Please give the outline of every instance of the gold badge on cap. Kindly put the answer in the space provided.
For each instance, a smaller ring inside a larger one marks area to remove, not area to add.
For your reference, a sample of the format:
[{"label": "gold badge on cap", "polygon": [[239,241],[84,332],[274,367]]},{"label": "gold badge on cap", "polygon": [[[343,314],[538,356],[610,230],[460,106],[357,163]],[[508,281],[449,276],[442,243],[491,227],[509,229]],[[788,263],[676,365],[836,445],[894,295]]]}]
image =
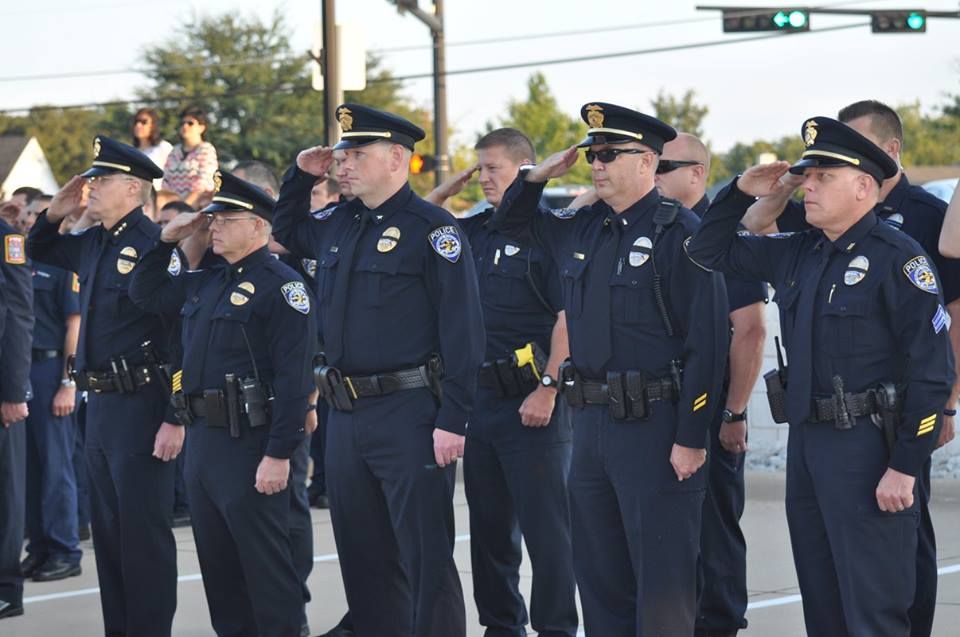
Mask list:
[{"label": "gold badge on cap", "polygon": [[343,132],[348,132],[352,129],[353,121],[352,115],[350,109],[342,106],[337,112],[337,117]]},{"label": "gold badge on cap", "polygon": [[383,233],[379,240],[378,239],[377,248],[378,252],[385,253],[392,251],[397,245],[401,235],[401,231],[396,227],[388,227]]},{"label": "gold badge on cap", "polygon": [[805,125],[804,140],[805,145],[809,147],[809,146],[813,145],[818,134],[817,126],[817,122],[813,120],[808,120]]},{"label": "gold badge on cap", "polygon": [[126,246],[121,250],[117,260],[116,268],[122,274],[128,274],[133,270],[137,262],[138,254],[136,249],[132,246]]},{"label": "gold badge on cap", "polygon": [[214,190],[215,193],[220,191],[222,187],[222,178],[221,173],[218,169],[214,174],[213,178]]},{"label": "gold badge on cap", "polygon": [[604,120],[603,108],[595,104],[586,106],[588,125],[592,128],[599,128],[603,126]]},{"label": "gold badge on cap", "polygon": [[[229,299],[232,304],[236,306],[241,306],[247,303],[255,292],[256,289],[253,283],[245,281],[238,284],[237,288],[238,289],[231,293]],[[241,291],[248,293],[248,294],[241,293]]]},{"label": "gold badge on cap", "polygon": [[98,158],[101,150],[101,142],[99,137],[96,137],[93,144],[94,158]]},{"label": "gold badge on cap", "polygon": [[844,283],[849,286],[855,285],[865,278],[870,266],[868,257],[862,256],[858,256],[851,260],[844,274]]}]

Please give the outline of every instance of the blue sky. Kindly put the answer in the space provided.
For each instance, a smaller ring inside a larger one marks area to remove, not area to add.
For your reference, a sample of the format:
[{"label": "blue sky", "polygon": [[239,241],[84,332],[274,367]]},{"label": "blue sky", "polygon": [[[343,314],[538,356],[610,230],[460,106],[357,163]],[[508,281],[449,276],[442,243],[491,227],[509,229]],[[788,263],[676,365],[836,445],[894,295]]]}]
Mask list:
[{"label": "blue sky", "polygon": [[[868,26],[819,34],[792,35],[757,42],[541,67],[562,107],[574,115],[585,101],[609,101],[645,110],[660,89],[678,95],[691,88],[711,110],[705,122],[706,138],[720,151],[736,142],[793,134],[808,115],[833,114],[844,104],[869,97],[897,104],[919,100],[927,109],[944,101],[947,94],[960,92],[960,20],[931,20],[925,35],[872,35]],[[69,104],[130,97],[145,79],[135,74],[29,81],[7,81],[15,76],[129,68],[138,65],[143,46],[167,39],[178,24],[194,15],[230,11],[268,16],[279,6],[293,28],[294,48],[309,49],[320,10],[320,0],[203,0],[166,0],[150,2],[125,0],[34,0],[29,3],[4,2],[0,9],[0,22],[6,27],[0,45],[0,109],[44,103]],[[449,70],[735,39],[721,32],[719,13],[695,11],[696,2],[598,0],[445,0]],[[535,68],[452,76],[448,79],[449,121],[457,130],[456,139],[469,143],[486,121],[502,116],[509,100],[524,97],[527,77]],[[338,20],[363,26],[368,48],[385,49],[430,44],[427,28],[410,15],[401,16],[388,0],[337,0]],[[430,49],[383,52],[385,63],[398,75],[426,72],[431,68]],[[930,10],[958,10],[957,1],[910,1],[825,2],[821,4],[866,8],[921,7]],[[454,44],[489,37],[514,38],[535,34],[604,29],[596,33],[463,46]],[[404,92],[420,105],[431,105],[431,82],[423,80],[408,82]],[[813,29],[863,22],[868,18],[812,16]],[[681,21],[677,24],[610,30],[614,27]]]}]

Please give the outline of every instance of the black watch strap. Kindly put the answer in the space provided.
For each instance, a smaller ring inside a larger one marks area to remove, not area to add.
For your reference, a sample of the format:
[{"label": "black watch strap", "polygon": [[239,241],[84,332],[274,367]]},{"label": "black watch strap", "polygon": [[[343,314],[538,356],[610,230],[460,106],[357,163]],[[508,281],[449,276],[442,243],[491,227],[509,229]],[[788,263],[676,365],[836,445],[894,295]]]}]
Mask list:
[{"label": "black watch strap", "polygon": [[722,413],[722,418],[723,422],[727,423],[742,422],[746,420],[747,416],[747,411],[745,410],[741,413],[735,413],[728,409],[724,409]]}]

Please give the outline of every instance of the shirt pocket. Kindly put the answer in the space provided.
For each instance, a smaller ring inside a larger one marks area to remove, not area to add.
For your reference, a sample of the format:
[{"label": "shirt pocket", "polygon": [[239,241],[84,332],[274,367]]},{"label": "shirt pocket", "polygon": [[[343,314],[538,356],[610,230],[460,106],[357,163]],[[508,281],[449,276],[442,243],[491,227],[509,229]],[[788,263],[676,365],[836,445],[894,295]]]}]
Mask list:
[{"label": "shirt pocket", "polygon": [[820,329],[821,338],[815,340],[815,346],[832,356],[843,358],[866,355],[882,348],[890,342],[884,328],[885,322],[878,320],[880,314],[871,297],[861,296],[836,299],[824,305],[820,313],[819,319],[822,323]]},{"label": "shirt pocket", "polygon": [[561,285],[565,309],[570,318],[578,318],[583,314],[585,274],[587,263],[585,259],[570,258],[561,264],[560,271]]},{"label": "shirt pocket", "polygon": [[327,304],[332,297],[336,277],[337,267],[339,260],[339,255],[336,253],[328,253],[322,257],[317,261],[315,277],[316,281],[316,288],[318,299],[321,303]]},{"label": "shirt pocket", "polygon": [[[652,269],[644,265],[633,272],[626,271],[620,276],[614,276],[611,281],[611,308],[614,320],[627,324],[644,326],[653,331],[665,331],[664,323],[657,305],[653,281]],[[667,282],[661,282],[665,288]]]},{"label": "shirt pocket", "polygon": [[400,254],[383,254],[365,255],[357,257],[351,281],[351,295],[357,294],[361,303],[368,307],[380,307],[389,303],[395,292],[399,290],[400,286],[391,285],[391,279],[402,272]]}]

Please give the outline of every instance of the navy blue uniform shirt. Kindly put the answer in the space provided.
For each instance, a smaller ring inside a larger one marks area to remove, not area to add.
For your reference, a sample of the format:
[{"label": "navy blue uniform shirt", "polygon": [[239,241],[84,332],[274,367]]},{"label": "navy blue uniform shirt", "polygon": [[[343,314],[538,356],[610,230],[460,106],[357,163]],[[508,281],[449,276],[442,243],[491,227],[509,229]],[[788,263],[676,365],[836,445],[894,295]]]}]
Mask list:
[{"label": "navy blue uniform shirt", "polygon": [[27,249],[25,237],[17,232],[4,221],[0,219],[0,239],[2,243],[3,258],[0,262],[0,361],[0,402],[23,403],[31,398],[30,378],[32,333],[34,322],[31,270],[27,257]]},{"label": "navy blue uniform shirt", "polygon": [[[532,341],[537,343],[545,352],[550,352],[552,330],[556,322],[556,312],[563,308],[557,270],[552,258],[536,241],[520,242],[496,231],[488,222],[493,208],[458,221],[468,238],[476,263],[486,336],[486,360],[494,360],[509,357],[515,350]],[[538,291],[549,308],[538,298]]]},{"label": "navy blue uniform shirt", "polygon": [[[494,224],[504,234],[522,239],[539,235],[559,267],[572,359],[583,378],[604,380],[608,371],[642,370],[652,377],[668,377],[673,359],[683,363],[683,377],[678,409],[677,444],[693,448],[703,448],[714,404],[719,398],[729,346],[728,308],[723,278],[694,264],[684,253],[682,245],[699,223],[694,212],[681,208],[674,222],[666,227],[655,249],[656,267],[662,278],[661,289],[675,332],[669,336],[654,297],[654,263],[649,248],[655,233],[654,214],[662,202],[656,188],[618,215],[603,201],[579,210],[547,211],[537,207],[544,185],[526,182],[521,175],[509,188],[494,216]],[[617,256],[611,272],[591,267],[596,248],[607,240],[618,225]],[[596,327],[587,318],[592,312],[610,321],[610,358],[604,358]],[[610,308],[584,308],[586,291],[597,286],[610,286]]]},{"label": "navy blue uniform shirt", "polygon": [[[375,210],[368,210],[359,199],[310,215],[308,195],[317,178],[293,166],[285,175],[274,219],[273,232],[275,239],[298,257],[316,260],[316,288],[322,337],[325,342],[337,337],[326,333],[333,312],[345,311],[342,359],[327,361],[348,376],[389,372],[422,365],[435,353],[443,359],[442,397],[436,427],[463,435],[473,400],[477,373],[484,355],[484,331],[474,263],[469,244],[460,234],[456,221],[448,212],[419,198],[407,184]],[[363,214],[372,219],[360,236],[353,259],[345,308],[331,308],[341,241]]]},{"label": "navy blue uniform shirt", "polygon": [[[947,319],[937,278],[922,248],[912,238],[880,221],[874,212],[870,212],[832,243],[819,229],[773,236],[737,236],[737,224],[754,199],[740,191],[734,182],[719,194],[687,248],[697,262],[723,271],[768,280],[775,287],[791,374],[795,368],[812,370],[811,397],[795,396],[799,382],[787,382],[788,403],[833,395],[832,377],[842,377],[845,392],[859,393],[875,387],[882,382],[893,382],[905,390],[902,414],[889,467],[916,476],[934,448],[942,412],[954,379],[953,357],[947,332]],[[803,326],[798,322],[802,295],[812,299],[812,348],[793,347]],[[823,272],[818,280],[815,273],[823,266]]]},{"label": "navy blue uniform shirt", "polygon": [[36,320],[32,348],[44,350],[63,350],[66,332],[66,316],[80,313],[79,298],[79,279],[75,273],[43,263],[34,263],[32,267],[34,295],[34,308]]},{"label": "navy blue uniform shirt", "polygon": [[270,404],[270,434],[265,454],[277,458],[288,458],[303,440],[308,396],[313,388],[312,361],[316,346],[316,315],[307,286],[298,274],[272,256],[266,246],[235,263],[172,275],[168,269],[176,244],[160,242],[137,267],[130,294],[138,304],[152,311],[161,312],[163,308],[180,307],[182,316],[183,392],[189,395],[199,395],[206,389],[225,389],[225,374],[234,373],[238,379],[259,376],[261,383],[272,386],[274,397]]},{"label": "navy blue uniform shirt", "polygon": [[[960,298],[960,260],[943,257],[939,251],[938,242],[945,215],[947,204],[918,185],[911,185],[905,174],[901,174],[900,179],[884,200],[878,204],[875,213],[893,227],[901,230],[916,241],[932,259],[940,278],[944,300],[947,305]],[[791,199],[777,221],[778,229],[782,232],[791,232],[807,230],[812,228],[806,221],[805,208],[802,202]]]}]

